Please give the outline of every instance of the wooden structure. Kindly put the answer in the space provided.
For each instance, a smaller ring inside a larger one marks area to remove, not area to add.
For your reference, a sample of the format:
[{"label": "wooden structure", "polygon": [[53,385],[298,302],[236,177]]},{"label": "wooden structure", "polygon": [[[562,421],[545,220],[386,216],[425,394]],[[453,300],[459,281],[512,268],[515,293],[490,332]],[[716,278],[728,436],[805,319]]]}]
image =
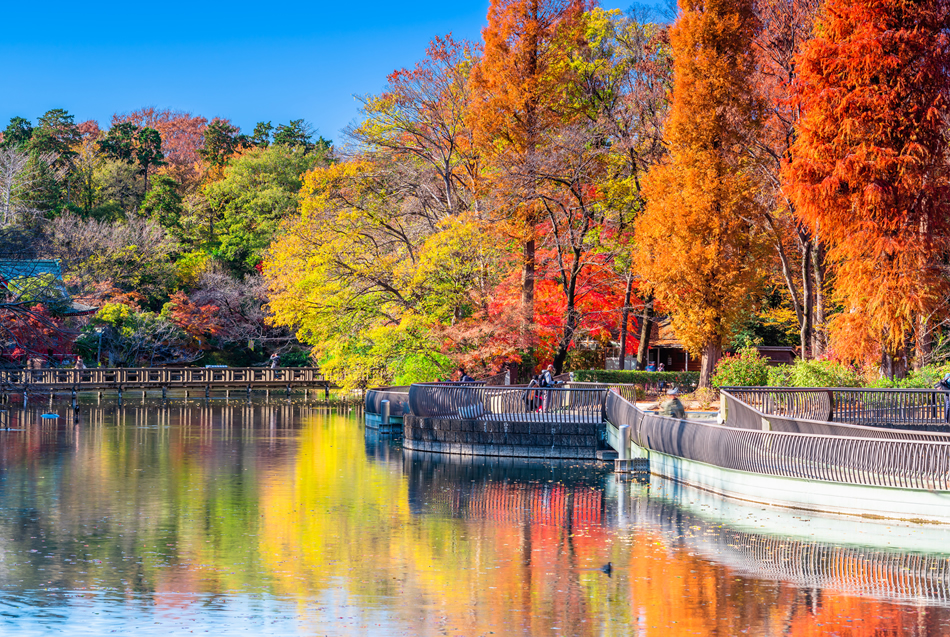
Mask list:
[{"label": "wooden structure", "polygon": [[327,394],[331,385],[316,368],[233,368],[229,367],[189,368],[158,367],[154,368],[104,368],[82,369],[0,370],[0,393],[42,393],[96,391],[116,391],[121,395],[124,390],[160,390],[164,399],[168,389],[204,389],[206,397],[214,390],[245,390],[249,393],[254,389],[268,390],[283,389],[289,394],[292,389],[323,389]]}]

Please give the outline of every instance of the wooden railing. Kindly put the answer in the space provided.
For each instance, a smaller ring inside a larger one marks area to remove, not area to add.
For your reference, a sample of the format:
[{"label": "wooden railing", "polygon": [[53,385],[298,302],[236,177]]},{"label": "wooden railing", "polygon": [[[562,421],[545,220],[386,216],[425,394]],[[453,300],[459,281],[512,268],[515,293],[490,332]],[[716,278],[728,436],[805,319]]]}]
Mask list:
[{"label": "wooden railing", "polygon": [[191,388],[252,388],[325,387],[329,385],[317,368],[230,368],[110,368],[78,369],[0,370],[0,388],[9,391],[24,391],[130,389]]}]

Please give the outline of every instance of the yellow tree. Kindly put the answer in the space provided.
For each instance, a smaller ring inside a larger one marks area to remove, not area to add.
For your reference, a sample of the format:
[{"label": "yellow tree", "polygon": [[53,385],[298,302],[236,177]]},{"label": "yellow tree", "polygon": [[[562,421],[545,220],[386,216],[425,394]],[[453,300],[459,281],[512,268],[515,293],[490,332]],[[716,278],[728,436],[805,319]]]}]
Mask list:
[{"label": "yellow tree", "polygon": [[702,355],[701,387],[709,387],[712,370],[732,332],[737,318],[750,308],[760,277],[761,240],[755,222],[758,213],[748,151],[750,127],[761,115],[761,107],[750,85],[754,66],[751,44],[759,26],[750,0],[684,0],[680,15],[670,32],[675,67],[673,97],[664,137],[670,151],[666,161],[649,172],[643,185],[648,207],[635,226],[640,249],[636,257],[636,269],[651,285],[658,301],[670,312],[677,335],[691,352]]}]

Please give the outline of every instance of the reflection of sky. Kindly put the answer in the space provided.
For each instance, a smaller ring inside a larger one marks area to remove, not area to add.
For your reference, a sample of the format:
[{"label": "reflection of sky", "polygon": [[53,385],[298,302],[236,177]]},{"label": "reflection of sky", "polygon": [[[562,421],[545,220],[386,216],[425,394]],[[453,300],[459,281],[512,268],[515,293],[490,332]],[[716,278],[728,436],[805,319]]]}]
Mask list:
[{"label": "reflection of sky", "polygon": [[[6,634],[101,634],[130,631],[134,634],[490,634],[572,635],[651,634],[822,634],[832,629],[855,635],[918,630],[918,635],[947,633],[948,556],[920,548],[939,539],[940,529],[852,522],[732,503],[655,479],[649,485],[626,481],[594,464],[464,458],[404,451],[387,439],[365,434],[358,420],[279,401],[268,405],[216,401],[161,409],[158,403],[83,408],[78,427],[65,419],[41,424],[35,417],[47,407],[31,408],[20,429],[0,434],[0,632]],[[897,536],[917,542],[917,553],[888,550],[887,542]],[[610,560],[613,578],[598,570]]]}]

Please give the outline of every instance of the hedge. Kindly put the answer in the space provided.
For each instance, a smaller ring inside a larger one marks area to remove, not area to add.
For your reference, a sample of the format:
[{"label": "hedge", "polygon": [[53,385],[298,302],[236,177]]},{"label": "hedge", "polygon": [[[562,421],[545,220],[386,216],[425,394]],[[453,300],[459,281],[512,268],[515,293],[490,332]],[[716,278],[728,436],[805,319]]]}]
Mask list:
[{"label": "hedge", "polygon": [[653,372],[636,370],[612,370],[590,369],[588,370],[580,370],[573,372],[575,381],[614,384],[635,384],[642,385],[663,382],[685,388],[698,385],[700,372],[676,371]]}]

